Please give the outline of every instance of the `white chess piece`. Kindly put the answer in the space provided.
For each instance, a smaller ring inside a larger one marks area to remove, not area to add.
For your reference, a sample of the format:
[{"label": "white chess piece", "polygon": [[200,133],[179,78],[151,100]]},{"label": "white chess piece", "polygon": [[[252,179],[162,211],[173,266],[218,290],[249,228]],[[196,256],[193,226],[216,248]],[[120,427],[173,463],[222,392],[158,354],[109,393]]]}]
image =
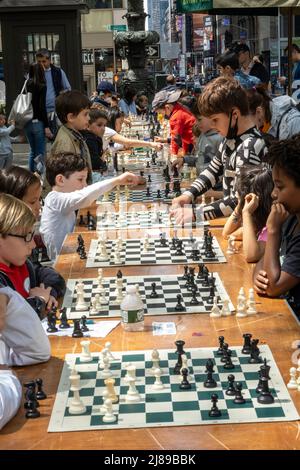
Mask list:
[{"label": "white chess piece", "polygon": [[149,251],[149,242],[148,238],[144,238],[143,241],[143,245],[142,250],[145,254],[146,253]]},{"label": "white chess piece", "polygon": [[[180,369],[180,373],[182,376],[182,371],[183,369],[187,369],[189,373],[188,360],[188,359],[185,353],[181,356],[182,360],[182,365]],[[189,375],[188,376],[189,378]]]},{"label": "white chess piece", "polygon": [[103,269],[101,268],[98,269],[97,286],[95,290],[95,293],[101,293],[103,290]]},{"label": "white chess piece", "polygon": [[96,314],[99,312],[99,303],[101,307],[100,301],[100,297],[99,294],[95,294],[95,297],[91,300],[91,304],[90,313],[95,315]]},{"label": "white chess piece", "polygon": [[252,315],[257,314],[256,303],[254,294],[254,290],[255,289],[251,288],[249,289],[249,293],[247,305],[248,305],[247,312],[248,315]]},{"label": "white chess piece", "polygon": [[127,372],[126,376],[124,378],[125,382],[130,382],[130,380],[136,380],[136,366],[132,364],[128,364],[126,368]]},{"label": "white chess piece", "polygon": [[240,318],[246,317],[247,315],[247,309],[245,292],[243,287],[241,287],[239,293],[237,300],[237,306],[236,310],[237,312],[236,316]]},{"label": "white chess piece", "polygon": [[152,371],[155,372],[155,370],[159,369],[160,367],[159,361],[160,361],[159,353],[155,348],[152,352],[151,356],[152,360]]},{"label": "white chess piece", "polygon": [[101,295],[100,300],[100,309],[101,307],[101,306],[109,304],[108,303],[108,302],[106,298],[106,291],[104,290]]},{"label": "white chess piece", "polygon": [[114,361],[118,359],[112,354],[111,349],[111,342],[107,341],[105,344],[105,348],[107,352],[107,355],[111,361]]},{"label": "white chess piece", "polygon": [[76,303],[75,308],[76,311],[83,311],[88,310],[88,305],[84,300],[84,283],[80,280],[79,280],[75,288],[77,295]]},{"label": "white chess piece", "polygon": [[105,385],[108,392],[108,398],[110,398],[113,404],[118,402],[118,397],[115,391],[114,384],[115,386],[115,379],[113,378],[109,378],[104,380]]},{"label": "white chess piece", "polygon": [[155,381],[153,385],[153,389],[156,390],[160,390],[164,389],[164,386],[161,380],[161,377],[162,373],[161,369],[158,368],[154,370]]},{"label": "white chess piece", "polygon": [[128,380],[129,386],[129,388],[126,395],[126,402],[140,402],[141,398],[139,393],[135,385],[135,379],[131,378]]},{"label": "white chess piece", "polygon": [[104,423],[111,423],[116,421],[117,419],[116,415],[113,412],[112,400],[108,398],[105,400],[106,412],[102,419]]},{"label": "white chess piece", "polygon": [[226,253],[229,254],[234,254],[236,253],[235,242],[235,237],[234,235],[230,235],[228,239],[228,247]]},{"label": "white chess piece", "polygon": [[81,399],[80,400],[80,396],[79,392],[81,388],[80,385],[80,376],[77,372],[75,368],[74,368],[71,373],[70,378],[69,376],[71,384],[70,389],[73,393],[73,397],[70,403],[69,408],[69,413],[73,415],[77,415],[85,413],[86,409],[86,408]]},{"label": "white chess piece", "polygon": [[287,385],[287,388],[292,389],[293,389],[297,390],[298,388],[296,377],[297,375],[297,369],[295,367],[291,367],[290,370],[290,379]]},{"label": "white chess piece", "polygon": [[99,253],[99,257],[98,257],[100,261],[106,261],[108,260],[108,256],[106,248],[106,244],[105,240],[103,240],[99,239],[98,241]]},{"label": "white chess piece", "polygon": [[221,316],[229,316],[231,315],[231,311],[229,305],[229,300],[224,298],[222,307],[221,312]]},{"label": "white chess piece", "polygon": [[80,362],[87,363],[87,362],[91,362],[93,358],[90,352],[90,344],[91,342],[87,340],[83,340],[85,341],[81,341],[80,343],[82,347],[82,352],[80,356]]},{"label": "white chess piece", "polygon": [[109,399],[109,393],[107,389],[105,389],[102,394],[103,405],[101,406],[100,407],[100,412],[104,414],[106,413],[106,410],[105,401],[108,397]]},{"label": "white chess piece", "polygon": [[106,355],[107,356],[103,357],[103,361],[104,367],[103,371],[101,371],[101,376],[107,378],[111,377],[113,375],[111,370],[110,369],[110,361],[108,356]]},{"label": "white chess piece", "polygon": [[118,246],[115,246],[115,251],[113,256],[114,262],[114,264],[120,264],[121,262],[120,252]]},{"label": "white chess piece", "polygon": [[107,348],[103,348],[103,349],[100,354],[100,358],[99,367],[101,369],[103,369],[105,365],[104,362],[104,358],[107,357],[108,353],[108,352]]},{"label": "white chess piece", "polygon": [[218,318],[221,317],[221,311],[217,304],[217,296],[215,296],[214,299],[213,305],[210,313],[210,317],[214,318]]}]

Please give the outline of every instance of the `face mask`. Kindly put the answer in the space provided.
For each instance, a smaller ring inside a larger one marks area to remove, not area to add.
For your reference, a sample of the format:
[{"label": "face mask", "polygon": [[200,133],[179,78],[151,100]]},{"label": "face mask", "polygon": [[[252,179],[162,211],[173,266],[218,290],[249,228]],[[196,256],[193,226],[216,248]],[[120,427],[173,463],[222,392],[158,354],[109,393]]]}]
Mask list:
[{"label": "face mask", "polygon": [[233,111],[231,111],[230,115],[230,119],[227,133],[226,138],[229,139],[234,139],[237,137],[238,129],[238,120],[236,117],[236,122],[234,126],[232,127],[231,125],[232,121]]}]

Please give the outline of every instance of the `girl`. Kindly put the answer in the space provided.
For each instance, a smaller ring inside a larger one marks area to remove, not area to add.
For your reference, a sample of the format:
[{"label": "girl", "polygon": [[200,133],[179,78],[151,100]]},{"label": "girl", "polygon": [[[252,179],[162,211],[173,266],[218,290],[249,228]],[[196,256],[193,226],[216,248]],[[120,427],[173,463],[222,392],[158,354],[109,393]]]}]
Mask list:
[{"label": "girl", "polygon": [[238,178],[236,189],[238,194],[239,202],[237,206],[225,224],[222,234],[224,238],[228,238],[230,234],[234,234],[237,239],[243,239],[243,252],[247,262],[252,263],[256,262],[263,256],[267,237],[266,228],[266,221],[271,210],[272,200],[271,195],[273,188],[272,174],[271,169],[264,165],[260,165],[257,167],[243,167]]},{"label": "girl", "polygon": [[124,92],[124,96],[119,102],[119,106],[123,113],[127,116],[130,114],[135,115],[137,115],[137,111],[135,102],[137,97],[137,93],[136,89],[131,86],[126,86]]}]

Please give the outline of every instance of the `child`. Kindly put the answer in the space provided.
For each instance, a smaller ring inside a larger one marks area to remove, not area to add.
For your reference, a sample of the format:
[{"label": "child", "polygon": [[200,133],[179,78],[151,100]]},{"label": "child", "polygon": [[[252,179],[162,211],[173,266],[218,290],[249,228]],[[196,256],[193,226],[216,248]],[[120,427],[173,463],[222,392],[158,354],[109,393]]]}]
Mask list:
[{"label": "child", "polygon": [[13,159],[12,138],[11,140],[10,134],[14,131],[15,127],[14,121],[9,121],[9,127],[6,127],[6,118],[4,114],[0,114],[0,169],[10,167],[12,163]]},{"label": "child", "polygon": [[243,167],[240,172],[236,187],[239,201],[237,206],[226,222],[222,233],[223,237],[228,238],[230,234],[234,234],[238,238],[242,237],[243,241],[243,252],[247,262],[252,263],[256,262],[263,256],[267,237],[265,224],[271,210],[272,200],[271,195],[273,188],[272,172],[270,168],[263,165],[256,167]]},{"label": "child", "polygon": [[237,81],[220,77],[208,84],[199,98],[198,105],[201,115],[209,117],[212,123],[212,127],[218,131],[224,138],[215,156],[209,165],[192,184],[190,188],[181,195],[173,200],[173,212],[177,223],[183,223],[197,218],[197,209],[183,208],[186,204],[190,204],[199,197],[222,180],[224,197],[211,204],[198,209],[200,213],[207,220],[230,215],[237,203],[234,186],[236,177],[243,165],[259,165],[266,151],[265,142],[256,128],[249,113],[248,101],[245,90],[239,85]]},{"label": "child", "polygon": [[[24,283],[28,288],[25,292],[18,290],[18,284],[15,284],[14,271],[8,270],[3,266],[0,265],[0,285],[4,286],[9,285],[19,291],[19,293],[25,297],[34,309],[40,314],[40,309],[44,306],[37,294],[43,295],[42,290],[45,290],[41,287],[42,283],[46,288],[51,287],[49,299],[46,306],[48,310],[57,305],[57,298],[62,297],[65,292],[65,281],[54,269],[48,266],[42,266],[38,261],[34,260],[35,256],[35,247],[31,256],[25,262],[28,272],[29,280]],[[37,176],[26,169],[17,166],[13,166],[8,169],[0,171],[0,186],[2,191],[15,197],[22,200],[32,211],[37,221],[40,215],[41,181]],[[36,238],[41,239],[39,235],[34,236],[35,243],[37,243]]]},{"label": "child", "polygon": [[141,178],[131,173],[127,172],[117,177],[100,182],[98,182],[86,187],[86,183],[88,172],[87,162],[83,156],[70,153],[63,153],[50,156],[46,161],[46,177],[53,190],[46,196],[41,221],[41,225],[40,230],[50,258],[54,260],[59,253],[67,234],[72,232],[74,228],[76,220],[75,210],[87,207],[102,194],[113,189],[116,185],[134,185],[139,184]]},{"label": "child", "polygon": [[295,137],[288,140],[273,143],[269,150],[269,160],[272,166],[272,175],[274,183],[274,188],[272,193],[273,203],[270,214],[266,223],[268,235],[264,257],[257,263],[254,274],[254,286],[258,294],[274,297],[285,295],[300,319],[300,137]]},{"label": "child", "polygon": [[[0,364],[23,365],[47,361],[50,356],[50,345],[40,321],[32,308],[16,290],[9,286],[0,288],[0,294],[6,297],[1,302],[1,317],[2,329],[0,337]],[[28,276],[25,272],[25,262],[34,245],[33,238],[33,230],[35,219],[30,209],[21,201],[9,195],[0,194],[0,261],[16,273],[15,279],[18,281],[20,288],[26,289],[25,283]]]},{"label": "child", "polygon": [[70,90],[59,95],[56,100],[56,112],[59,119],[63,124],[60,128],[51,149],[51,155],[62,153],[72,153],[81,155],[85,157],[88,163],[88,168],[92,168],[90,155],[88,147],[83,138],[80,132],[88,127],[89,123],[89,112],[91,105],[91,103],[87,96],[76,90]]},{"label": "child", "polygon": [[92,179],[93,183],[98,182],[101,178],[103,172],[107,170],[107,165],[105,159],[102,158],[103,152],[103,142],[102,140],[104,133],[108,120],[108,116],[106,112],[102,110],[95,108],[91,108],[89,116],[89,125],[87,130],[82,130],[81,132],[88,147],[90,152],[92,168]]}]

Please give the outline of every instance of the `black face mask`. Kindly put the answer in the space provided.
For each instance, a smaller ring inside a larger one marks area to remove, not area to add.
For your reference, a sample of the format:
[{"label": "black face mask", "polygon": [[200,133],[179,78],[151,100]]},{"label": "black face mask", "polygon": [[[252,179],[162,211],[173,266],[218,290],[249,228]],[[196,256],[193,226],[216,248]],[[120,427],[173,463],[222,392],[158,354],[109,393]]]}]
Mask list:
[{"label": "black face mask", "polygon": [[236,122],[234,126],[232,127],[231,125],[232,121],[233,111],[231,111],[230,115],[230,119],[227,133],[226,138],[229,139],[234,139],[237,137],[238,133],[238,118],[236,118]]}]

